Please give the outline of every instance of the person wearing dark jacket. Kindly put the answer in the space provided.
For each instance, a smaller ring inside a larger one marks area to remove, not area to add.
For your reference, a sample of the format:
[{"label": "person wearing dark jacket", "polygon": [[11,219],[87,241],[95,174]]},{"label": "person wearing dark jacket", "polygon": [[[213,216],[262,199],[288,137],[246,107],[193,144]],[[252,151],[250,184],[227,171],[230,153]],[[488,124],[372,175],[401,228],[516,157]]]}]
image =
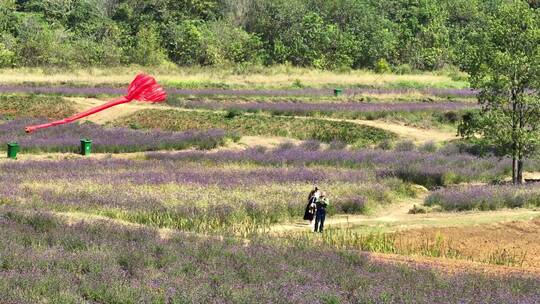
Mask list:
[{"label": "person wearing dark jacket", "polygon": [[328,198],[326,197],[325,193],[322,193],[320,197],[316,202],[316,214],[314,232],[318,232],[322,233],[323,232],[324,224],[326,216],[326,210],[328,207],[330,203]]},{"label": "person wearing dark jacket", "polygon": [[320,196],[320,192],[317,186],[315,186],[314,190],[312,190],[309,194],[308,198],[308,202],[306,206],[304,215],[303,220],[308,220],[310,225],[312,225],[314,217],[315,217],[316,209],[316,202]]}]

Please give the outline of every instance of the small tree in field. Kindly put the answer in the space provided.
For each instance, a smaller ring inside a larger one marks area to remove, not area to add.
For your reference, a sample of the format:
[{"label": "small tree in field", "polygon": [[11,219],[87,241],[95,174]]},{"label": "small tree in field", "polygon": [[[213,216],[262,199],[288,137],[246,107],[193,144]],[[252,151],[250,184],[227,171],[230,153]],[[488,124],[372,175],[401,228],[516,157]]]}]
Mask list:
[{"label": "small tree in field", "polygon": [[531,156],[538,146],[540,137],[540,12],[530,7],[526,1],[512,0],[503,4],[480,21],[469,33],[468,38],[462,49],[463,69],[470,74],[471,86],[480,91],[478,99],[482,109],[478,115],[466,115],[459,129],[459,133],[464,137],[477,140],[495,146],[504,155],[513,157],[513,183],[521,183],[524,159]]}]

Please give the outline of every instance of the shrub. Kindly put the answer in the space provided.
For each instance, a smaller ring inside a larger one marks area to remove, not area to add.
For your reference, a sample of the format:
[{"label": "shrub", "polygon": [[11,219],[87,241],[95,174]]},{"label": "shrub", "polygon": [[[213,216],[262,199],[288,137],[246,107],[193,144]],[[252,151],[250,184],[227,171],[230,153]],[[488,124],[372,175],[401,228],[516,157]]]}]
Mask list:
[{"label": "shrub", "polygon": [[72,46],[68,44],[69,38],[69,33],[62,28],[57,26],[54,28],[47,22],[37,15],[24,15],[17,27],[18,36],[17,49],[17,61],[23,65],[28,66],[56,66],[65,67],[70,65],[70,60],[72,57]]},{"label": "shrub", "polygon": [[200,27],[201,32],[200,41],[200,46],[204,51],[203,55],[201,59],[201,64],[206,65],[221,65],[231,63],[259,63],[261,59],[262,44],[259,38],[226,21],[214,21],[205,24]]},{"label": "shrub", "polygon": [[6,68],[13,67],[15,63],[16,53],[11,50],[7,49],[5,45],[2,43],[0,43],[0,68]]},{"label": "shrub", "polygon": [[394,141],[390,140],[386,139],[388,140],[382,140],[378,146],[379,149],[386,150],[392,150],[394,146]]},{"label": "shrub", "polygon": [[161,37],[155,24],[141,24],[139,30],[136,35],[134,48],[131,50],[132,62],[145,66],[154,66],[159,65],[165,62],[167,58],[164,51],[161,46]]},{"label": "shrub", "polygon": [[241,116],[245,113],[242,110],[233,108],[233,109],[228,110],[226,116],[225,114],[225,118],[230,119],[237,118],[235,117]]},{"label": "shrub", "polygon": [[427,212],[426,208],[422,206],[417,206],[415,203],[412,208],[407,212],[410,214],[426,214]]},{"label": "shrub", "polygon": [[394,69],[394,72],[401,75],[410,74],[414,71],[413,70],[412,67],[408,64],[404,64],[400,65]]},{"label": "shrub", "polygon": [[202,23],[192,20],[188,20],[176,25],[172,25],[168,32],[168,36],[171,42],[168,48],[171,59],[175,62],[182,65],[192,65],[196,64],[205,65],[217,65],[247,63],[256,64],[261,61],[261,53],[262,45],[259,38],[226,21],[214,21],[206,23]]},{"label": "shrub", "polygon": [[291,150],[295,148],[297,146],[293,143],[288,141],[281,144],[277,147],[277,150],[282,151]]},{"label": "shrub", "polygon": [[462,114],[458,113],[454,111],[446,111],[442,113],[439,112],[434,114],[440,123],[446,123],[455,124],[461,121],[462,119]]},{"label": "shrub", "polygon": [[367,206],[366,199],[363,197],[357,197],[348,200],[345,202],[340,204],[340,208],[343,213],[350,214],[364,214],[367,210]]},{"label": "shrub", "polygon": [[427,152],[429,153],[433,153],[437,151],[438,147],[436,143],[432,141],[429,141],[423,144],[423,145],[419,147],[419,151]]},{"label": "shrub", "polygon": [[320,150],[321,146],[321,144],[319,141],[315,140],[307,140],[300,145],[301,148],[310,151],[316,151]]},{"label": "shrub", "polygon": [[347,146],[347,144],[342,141],[336,140],[332,140],[329,144],[329,148],[332,150],[341,150],[346,148]]},{"label": "shrub", "polygon": [[121,43],[119,40],[107,39],[100,41],[95,41],[88,39],[81,38],[73,42],[73,55],[72,59],[75,64],[82,67],[95,66],[113,67],[119,65],[128,61],[127,56],[125,56],[122,49],[119,45]]},{"label": "shrub", "polygon": [[202,64],[204,61],[204,51],[202,48],[202,38],[203,34],[200,29],[198,22],[191,20],[185,20],[179,23],[169,24],[166,35],[169,42],[167,45],[169,56],[173,62],[182,65],[187,65]]},{"label": "shrub", "polygon": [[397,143],[394,150],[403,152],[410,151],[414,151],[416,148],[415,143],[409,140],[405,140],[407,141],[402,141]]},{"label": "shrub", "polygon": [[379,59],[376,63],[374,69],[376,73],[382,74],[386,73],[390,73],[392,70],[390,65],[386,59]]}]

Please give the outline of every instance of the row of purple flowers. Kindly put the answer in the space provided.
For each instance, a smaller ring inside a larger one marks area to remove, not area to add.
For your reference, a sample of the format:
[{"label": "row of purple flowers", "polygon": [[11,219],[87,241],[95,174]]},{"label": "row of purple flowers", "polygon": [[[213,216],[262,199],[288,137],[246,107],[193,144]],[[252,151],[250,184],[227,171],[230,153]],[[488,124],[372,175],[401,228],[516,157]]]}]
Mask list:
[{"label": "row of purple flowers", "polygon": [[505,208],[536,207],[540,207],[540,188],[536,185],[519,186],[507,185],[503,186],[499,185],[490,185],[486,186],[456,187],[441,189],[430,194],[426,199],[425,204],[429,206],[440,206],[443,210],[454,211],[479,210],[495,210]]},{"label": "row of purple flowers", "polygon": [[458,111],[476,109],[479,107],[475,104],[470,103],[446,102],[429,103],[425,102],[401,103],[355,103],[351,102],[337,103],[304,103],[282,102],[246,102],[242,103],[238,102],[181,102],[176,104],[189,108],[199,108],[217,110],[237,110],[253,112],[258,111],[265,111],[275,113],[296,113],[301,114],[323,112],[346,112],[351,113],[358,112],[362,113],[385,112],[408,112],[431,111]]},{"label": "row of purple flowers", "polygon": [[127,128],[108,128],[92,123],[75,123],[42,130],[29,134],[24,133],[25,126],[41,123],[43,120],[27,119],[17,119],[0,124],[0,142],[4,148],[8,142],[17,142],[25,152],[77,152],[79,148],[79,140],[83,138],[93,139],[93,151],[114,153],[163,150],[177,150],[192,147],[203,149],[211,149],[223,145],[228,135],[224,130],[218,130],[179,132],[174,132],[155,130],[135,130]]},{"label": "row of purple flowers", "polygon": [[[301,165],[310,166],[314,165],[335,166],[353,168],[374,172],[381,177],[388,177],[393,176],[431,188],[468,181],[486,181],[497,180],[508,174],[511,168],[511,162],[507,159],[501,159],[493,157],[480,158],[469,154],[455,153],[411,151],[393,151],[368,149],[360,150],[311,150],[300,147],[290,146],[269,151],[262,148],[254,148],[241,151],[221,151],[213,153],[207,153],[196,151],[185,151],[173,153],[147,153],[147,159],[225,163],[253,163],[274,166],[293,165],[297,166]],[[535,168],[540,166],[537,162],[531,162],[527,165]]]},{"label": "row of purple flowers", "polygon": [[[334,94],[334,91],[330,89],[317,89],[313,88],[299,89],[239,89],[235,90],[225,89],[190,89],[168,88],[166,90],[169,94],[188,95],[217,95],[240,96],[329,96]],[[102,94],[111,95],[124,95],[126,89],[109,87],[73,87],[51,86],[32,86],[4,85],[0,87],[0,93],[29,93],[52,94],[79,95],[98,95]],[[440,96],[474,97],[478,92],[470,89],[441,89],[437,88],[417,89],[367,88],[348,88],[343,90],[343,95],[376,94],[404,94],[418,92],[431,95]]]}]

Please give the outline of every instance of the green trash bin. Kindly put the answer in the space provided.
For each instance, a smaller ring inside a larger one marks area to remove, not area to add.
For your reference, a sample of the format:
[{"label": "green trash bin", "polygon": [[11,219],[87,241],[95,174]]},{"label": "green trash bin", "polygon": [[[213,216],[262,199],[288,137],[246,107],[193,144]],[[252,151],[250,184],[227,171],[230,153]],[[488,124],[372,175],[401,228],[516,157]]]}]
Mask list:
[{"label": "green trash bin", "polygon": [[334,96],[337,97],[341,96],[343,92],[343,90],[338,88],[334,89]]},{"label": "green trash bin", "polygon": [[81,139],[81,155],[86,156],[91,154],[92,142],[92,140],[86,139]]},{"label": "green trash bin", "polygon": [[8,143],[7,146],[8,146],[7,153],[8,158],[15,159],[17,159],[17,155],[19,151],[20,147],[18,143]]}]

